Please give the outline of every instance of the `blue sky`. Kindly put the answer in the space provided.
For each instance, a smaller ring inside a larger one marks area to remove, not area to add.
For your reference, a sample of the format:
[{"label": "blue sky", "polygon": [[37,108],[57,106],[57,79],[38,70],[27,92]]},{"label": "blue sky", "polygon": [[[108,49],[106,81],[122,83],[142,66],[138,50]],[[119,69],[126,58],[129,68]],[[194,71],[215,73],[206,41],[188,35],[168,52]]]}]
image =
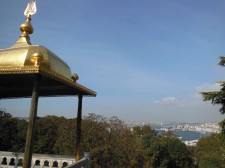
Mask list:
[{"label": "blue sky", "polygon": [[[32,44],[43,45],[55,53],[70,65],[72,73],[76,72],[80,75],[79,83],[92,89],[97,92],[97,98],[84,98],[83,109],[83,114],[96,113],[106,117],[117,116],[123,120],[156,121],[199,122],[218,122],[224,117],[218,113],[218,107],[212,105],[208,102],[203,102],[198,92],[220,89],[214,82],[224,80],[225,69],[218,66],[218,57],[225,54],[225,0],[169,0],[85,0],[37,0],[37,12],[32,18],[32,24],[35,32],[30,36]],[[23,13],[29,0],[8,0],[0,2],[0,23],[1,27],[0,48],[7,48],[15,43],[20,35],[19,26],[25,19]],[[58,98],[39,98],[38,116],[55,115],[70,117],[76,116],[77,106],[77,98],[69,97],[62,97]],[[29,116],[30,99],[18,99],[16,100],[0,100],[0,107],[4,108],[14,116]]]}]

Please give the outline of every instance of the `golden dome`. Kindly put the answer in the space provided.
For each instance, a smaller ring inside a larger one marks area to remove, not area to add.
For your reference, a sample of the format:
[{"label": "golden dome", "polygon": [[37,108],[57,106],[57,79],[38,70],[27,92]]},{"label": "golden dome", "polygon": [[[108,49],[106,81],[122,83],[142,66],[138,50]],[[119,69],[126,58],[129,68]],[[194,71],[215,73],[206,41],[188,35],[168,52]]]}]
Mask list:
[{"label": "golden dome", "polygon": [[[31,44],[29,34],[33,33],[33,29],[31,23],[30,24],[31,19],[29,14],[24,23],[19,27],[22,33],[19,38],[17,42],[9,48],[4,49],[0,49],[0,98],[25,97],[29,97],[33,83],[33,77],[38,74],[42,76],[42,83],[40,87],[40,96],[46,96],[69,95],[76,95],[80,94],[90,96],[96,96],[96,92],[93,91],[75,82],[79,79],[77,74],[72,76],[70,68],[64,61],[55,54],[43,46]],[[25,85],[27,89],[24,88]]]}]

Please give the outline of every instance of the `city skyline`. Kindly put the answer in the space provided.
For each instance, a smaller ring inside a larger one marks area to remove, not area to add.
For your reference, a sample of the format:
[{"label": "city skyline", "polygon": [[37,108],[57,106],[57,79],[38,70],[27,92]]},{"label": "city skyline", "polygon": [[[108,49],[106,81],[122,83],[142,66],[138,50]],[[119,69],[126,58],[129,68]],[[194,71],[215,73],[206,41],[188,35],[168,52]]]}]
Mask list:
[{"label": "city skyline", "polygon": [[[37,12],[32,18],[31,24],[34,28],[34,33],[30,36],[32,44],[45,46],[65,61],[70,66],[72,73],[77,73],[80,78],[77,82],[97,91],[97,98],[84,98],[83,109],[83,116],[93,112],[107,117],[116,116],[123,120],[187,122],[218,122],[224,118],[218,111],[219,106],[214,106],[209,102],[203,102],[199,92],[219,90],[219,85],[215,82],[224,80],[225,68],[218,66],[218,57],[225,54],[225,12],[223,8],[225,2],[221,0],[214,2],[209,0],[189,1],[181,1],[177,0],[169,1],[164,0],[160,1],[142,0],[106,1],[100,0],[90,1],[65,1],[55,0],[53,1],[37,1]],[[20,34],[19,27],[25,20],[23,13],[29,0],[9,0],[1,2],[0,11],[0,22],[1,28],[0,49],[7,48],[16,42]],[[58,98],[39,98],[38,116],[55,115],[69,117],[76,117],[77,105],[77,99],[70,97],[62,97]],[[29,116],[30,99],[0,100],[0,108],[5,109],[14,116],[21,117]]]}]

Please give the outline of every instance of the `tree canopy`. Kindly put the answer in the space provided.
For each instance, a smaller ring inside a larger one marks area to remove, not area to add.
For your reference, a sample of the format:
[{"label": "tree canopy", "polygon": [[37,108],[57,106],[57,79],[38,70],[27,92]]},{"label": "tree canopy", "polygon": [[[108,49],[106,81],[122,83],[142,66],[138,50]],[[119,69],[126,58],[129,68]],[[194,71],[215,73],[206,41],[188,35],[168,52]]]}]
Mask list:
[{"label": "tree canopy", "polygon": [[[219,110],[222,115],[225,114],[225,81],[219,81],[221,82],[217,82],[219,83],[221,87],[220,91],[203,92],[201,92],[203,99],[203,101],[211,101],[213,105],[217,105],[215,104],[221,105],[221,108]],[[225,119],[223,120],[219,123],[222,129],[222,134],[224,134],[225,136]],[[225,65],[225,58],[224,56],[220,56],[222,57],[218,57],[220,58],[219,65],[224,67]]]},{"label": "tree canopy", "polygon": [[198,162],[199,168],[209,168],[214,167],[216,168],[225,167],[225,139],[221,138],[219,135],[215,134],[211,135],[212,136],[201,138],[198,142],[195,151],[195,155],[196,159]]},{"label": "tree canopy", "polygon": [[[81,144],[83,152],[90,151],[92,155],[92,167],[97,168],[117,168],[121,167],[134,168],[156,168],[160,167],[177,168],[189,168],[194,167],[196,162],[200,168],[206,165],[210,165],[215,167],[224,166],[225,146],[224,147],[225,142],[218,135],[201,139],[200,140],[193,152],[171,132],[167,132],[159,136],[156,131],[148,125],[138,126],[131,128],[127,127],[124,122],[116,117],[106,118],[100,115],[90,114],[85,116],[82,122],[82,133]],[[70,119],[54,116],[45,116],[37,119],[33,153],[54,154],[74,156],[75,152],[76,126],[76,118]],[[0,146],[2,151],[24,152],[26,133],[28,122],[25,120],[14,118],[8,113],[1,109],[0,114],[0,130],[3,134],[0,134]]]}]

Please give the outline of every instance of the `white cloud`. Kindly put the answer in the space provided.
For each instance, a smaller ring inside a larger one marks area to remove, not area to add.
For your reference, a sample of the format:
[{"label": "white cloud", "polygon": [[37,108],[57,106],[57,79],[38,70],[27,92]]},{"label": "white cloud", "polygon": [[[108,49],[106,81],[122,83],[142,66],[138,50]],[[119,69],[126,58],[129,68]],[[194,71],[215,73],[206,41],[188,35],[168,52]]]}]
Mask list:
[{"label": "white cloud", "polygon": [[154,103],[163,104],[168,104],[173,103],[177,101],[176,97],[170,96],[166,97],[165,96],[162,100],[158,100],[154,101]]},{"label": "white cloud", "polygon": [[167,121],[177,121],[196,122],[216,122],[220,120],[224,117],[220,114],[218,110],[219,106],[214,106],[209,102],[203,102],[202,98],[199,92],[204,91],[213,91],[218,90],[220,89],[220,85],[216,83],[217,84],[210,84],[206,83],[196,87],[194,91],[193,89],[193,94],[188,95],[187,94],[185,98],[181,98],[173,96],[168,96],[163,98],[159,100],[154,101],[152,104],[150,104],[148,109],[151,116],[155,116],[158,120],[159,119]]},{"label": "white cloud", "polygon": [[166,102],[173,102],[177,99],[174,97],[171,96],[163,98],[163,100],[161,101]]},{"label": "white cloud", "polygon": [[201,85],[196,87],[197,91],[200,92],[204,92],[217,91],[221,89],[221,88],[220,84],[216,83],[213,84],[205,83]]}]

